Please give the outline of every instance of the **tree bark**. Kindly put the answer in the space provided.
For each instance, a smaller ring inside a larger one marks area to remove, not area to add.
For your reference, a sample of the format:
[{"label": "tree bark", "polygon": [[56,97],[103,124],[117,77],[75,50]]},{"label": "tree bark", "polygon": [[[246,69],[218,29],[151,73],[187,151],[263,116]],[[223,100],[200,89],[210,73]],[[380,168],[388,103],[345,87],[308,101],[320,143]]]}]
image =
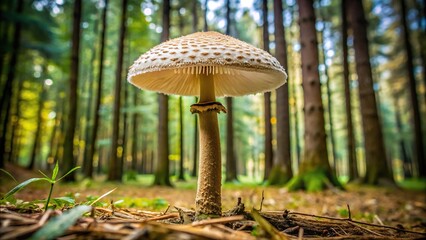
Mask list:
[{"label": "tree bark", "polygon": [[206,32],[209,30],[208,27],[207,15],[208,9],[208,0],[204,0],[204,22],[203,31]]},{"label": "tree bark", "polygon": [[[233,97],[226,97],[227,116],[226,123],[226,173],[225,182],[229,182],[238,181],[237,176],[237,170],[235,154],[234,139],[234,135],[233,112]],[[231,35],[231,11],[230,0],[226,0],[225,4],[226,8],[226,29],[225,33],[228,35]]]},{"label": "tree bark", "polygon": [[[292,169],[290,148],[291,150],[290,133],[289,97],[288,82],[276,90],[276,106],[277,128],[277,143],[276,156],[269,180],[269,184],[274,185],[286,184],[293,176]],[[287,54],[287,45],[285,35],[285,29],[283,23],[283,13],[282,0],[274,0],[274,17],[276,52],[276,58],[285,69],[288,69]]]},{"label": "tree bark", "polygon": [[[194,135],[193,156],[193,163],[191,176],[195,177],[197,176],[197,172],[198,152],[198,118],[195,114],[194,117]],[[198,29],[198,17],[197,12],[198,0],[193,0],[193,4],[192,9],[193,13],[192,24],[192,31],[197,33]],[[205,20],[205,25],[207,25],[207,20]],[[195,102],[198,102],[197,98],[195,98]],[[204,26],[206,30],[209,27],[205,26]]]},{"label": "tree bark", "polygon": [[[158,118],[158,128],[157,161],[155,173],[154,185],[158,185],[171,186],[169,175],[169,143],[168,139],[169,135],[168,122],[168,96],[163,94],[158,94],[159,113]],[[168,41],[170,34],[170,0],[165,0],[163,3],[163,14],[162,18],[163,26],[163,30],[161,36],[161,42]]]},{"label": "tree bark", "polygon": [[[194,121],[194,125],[195,129],[194,130],[194,136],[193,155],[193,161],[192,172],[191,176],[194,177],[198,176],[197,175],[197,164],[199,155],[198,152],[199,145],[198,143],[199,139],[198,135],[198,118],[199,117],[195,116]],[[198,102],[197,97],[195,97],[195,102]]]},{"label": "tree bark", "polygon": [[[15,78],[16,67],[19,53],[21,45],[21,25],[19,21],[17,21],[14,27],[12,47],[11,58],[10,56],[9,66],[7,74],[6,81],[0,103],[0,115],[1,127],[2,131],[0,135],[0,168],[4,168],[4,161],[7,155],[6,150],[6,138],[8,134],[8,128],[10,116],[11,101],[13,90],[13,82]],[[18,14],[22,13],[24,9],[24,5],[23,0],[17,0],[17,6],[16,13]]]},{"label": "tree bark", "polygon": [[194,33],[198,31],[198,0],[193,0],[192,3],[192,32]]},{"label": "tree bark", "polygon": [[[1,34],[0,42],[5,43],[7,42],[9,38],[9,34],[10,30],[9,29],[11,24],[10,23],[6,21],[2,21],[0,26],[1,30],[0,36]],[[4,65],[5,55],[7,54],[7,50],[5,48],[1,48],[3,49],[0,49],[0,76],[4,76],[3,75]],[[15,2],[13,1],[7,1],[7,6],[6,4],[5,9],[13,11],[12,9]],[[3,78],[1,77],[0,78],[0,90],[3,94],[4,97],[4,95],[6,90],[3,82]],[[2,109],[0,106],[0,110]],[[7,80],[8,79],[4,80],[7,81]]]},{"label": "tree bark", "polygon": [[[37,157],[40,151],[40,140],[41,142],[40,136],[42,128],[43,119],[42,114],[43,109],[45,100],[46,100],[46,96],[47,86],[46,86],[44,81],[42,81],[41,84],[41,93],[39,96],[38,106],[37,117],[37,121],[36,130],[34,136],[34,140],[31,153],[29,166],[28,164],[27,168],[30,169],[34,169]],[[43,69],[43,74],[45,74],[46,68],[45,66]]]},{"label": "tree bark", "polygon": [[320,17],[323,23],[322,28],[319,35],[321,39],[322,59],[322,60],[324,67],[324,76],[326,80],[327,107],[327,113],[329,125],[329,138],[331,147],[333,167],[334,174],[337,175],[337,165],[336,146],[335,142],[333,121],[332,106],[332,95],[330,87],[330,83],[331,79],[329,76],[328,71],[328,67],[326,63],[327,57],[326,58],[325,39],[324,35],[325,27],[325,16],[329,16],[329,15],[326,11],[323,15],[321,10],[323,7],[321,1],[321,0],[319,2],[320,7],[319,11]]},{"label": "tree bark", "polygon": [[347,15],[346,8],[347,0],[341,0],[341,18],[342,24],[341,28],[342,38],[342,43],[343,79],[344,83],[345,103],[346,120],[347,140],[347,147],[348,160],[349,182],[359,178],[357,161],[355,151],[355,138],[353,125],[352,118],[352,106],[349,73],[348,54],[347,37],[348,39],[347,32],[348,28],[347,19]]},{"label": "tree bark", "polygon": [[[93,107],[93,94],[95,86],[94,75],[94,69],[96,57],[96,47],[92,53],[91,57],[88,77],[87,81],[88,87],[87,91],[89,96],[88,97],[86,109],[86,115],[85,138],[85,143],[83,163],[83,168],[82,170],[85,176],[91,178],[92,174],[88,172],[93,170],[93,166],[93,162],[90,156],[90,144],[92,141],[93,136],[92,135],[93,122],[92,121],[92,114],[94,110]],[[93,23],[94,26],[93,31],[95,35],[98,35],[98,18]]]},{"label": "tree bark", "polygon": [[[133,124],[132,145],[131,150],[132,148],[132,164],[131,169],[136,172],[138,172],[139,162],[139,151],[138,146],[140,145],[139,142],[140,137],[139,136],[139,124],[140,118],[139,113],[135,112],[132,119]],[[139,100],[138,96],[140,92],[139,88],[134,88],[133,95],[133,105],[135,108],[139,106]]]},{"label": "tree bark", "polygon": [[85,177],[92,178],[93,176],[93,159],[95,154],[96,144],[97,137],[98,133],[100,118],[100,108],[102,96],[103,76],[103,65],[105,53],[105,39],[107,24],[107,18],[108,0],[104,0],[105,5],[102,11],[102,25],[100,43],[100,51],[98,71],[97,87],[97,91],[95,97],[95,104],[93,126],[91,130],[92,131],[91,136],[91,140],[89,144],[88,154],[87,165],[84,173]]},{"label": "tree bark", "polygon": [[[63,167],[65,173],[72,169],[75,165],[74,146],[74,139],[76,127],[77,117],[77,105],[78,95],[77,90],[78,84],[79,62],[80,37],[81,33],[80,25],[81,21],[82,0],[75,0],[74,4],[73,17],[73,27],[71,55],[71,63],[69,84],[69,99],[68,122],[64,142],[64,146],[63,159],[64,169]],[[75,171],[65,177],[64,181],[75,181]]]},{"label": "tree bark", "polygon": [[405,0],[399,0],[401,9],[401,20],[403,40],[406,53],[406,68],[408,76],[408,82],[410,94],[410,99],[412,111],[413,131],[414,131],[413,148],[414,157],[417,164],[418,172],[418,176],[422,178],[426,177],[426,162],[424,150],[423,139],[423,134],[421,124],[420,109],[418,101],[415,74],[414,72],[415,70],[413,62],[413,58],[414,58],[410,42],[409,29],[407,24],[406,15],[406,9]]},{"label": "tree bark", "polygon": [[115,86],[115,92],[113,116],[113,123],[111,152],[109,164],[108,177],[108,181],[122,181],[123,169],[123,162],[120,154],[118,151],[118,149],[122,143],[120,141],[120,120],[121,96],[121,91],[123,82],[122,71],[123,63],[124,41],[126,29],[127,13],[127,4],[128,0],[122,0],[121,10],[122,10],[120,22],[120,32],[118,46],[118,57],[116,73]]},{"label": "tree bark", "polygon": [[395,114],[396,128],[398,139],[397,139],[399,147],[400,158],[402,161],[403,165],[402,165],[404,176],[405,179],[410,178],[413,176],[412,172],[413,168],[411,160],[409,156],[408,155],[404,140],[403,127],[402,125],[401,114],[400,106],[398,96],[394,96],[394,104]]},{"label": "tree bark", "polygon": [[11,136],[9,141],[5,141],[10,145],[5,149],[10,149],[10,151],[6,150],[8,152],[7,157],[3,161],[14,162],[18,162],[19,155],[21,146],[21,135],[22,127],[20,123],[21,121],[21,115],[22,95],[22,91],[25,80],[18,77],[14,84],[13,88],[17,88],[13,97],[12,95],[13,100],[11,100],[11,104],[14,104],[13,111],[14,109],[13,117],[17,120],[11,122]]},{"label": "tree bark", "polygon": [[180,143],[180,152],[179,171],[178,180],[185,181],[184,172],[184,133],[183,114],[183,105],[182,98],[180,95],[179,100],[179,123]]},{"label": "tree bark", "polygon": [[57,96],[56,101],[55,108],[54,110],[56,114],[54,125],[51,133],[49,139],[49,152],[47,156],[47,161],[48,165],[47,169],[51,171],[52,167],[55,157],[55,154],[60,145],[61,145],[59,140],[61,136],[60,126],[61,126],[63,111],[64,111],[63,106],[65,101],[62,101],[62,105],[59,105],[60,101],[60,96]]},{"label": "tree bark", "polygon": [[359,94],[364,137],[366,164],[366,174],[364,178],[364,182],[370,184],[375,184],[388,182],[393,183],[393,177],[387,165],[382,132],[377,109],[375,94],[373,88],[372,72],[369,53],[366,27],[366,23],[363,6],[361,1],[347,1],[347,9],[350,25],[353,30],[356,67],[359,85]]},{"label": "tree bark", "polygon": [[299,174],[291,180],[288,186],[290,190],[301,188],[305,188],[309,191],[316,191],[327,187],[330,183],[339,187],[341,186],[335,177],[329,164],[327,151],[325,127],[324,112],[321,95],[321,90],[318,67],[319,63],[318,50],[318,44],[315,26],[315,14],[313,6],[313,0],[298,0],[301,48],[302,73],[302,77],[304,96],[304,121],[305,129],[304,138],[305,146],[303,158],[299,168]]},{"label": "tree bark", "polygon": [[[271,92],[264,93],[264,114],[265,136],[264,148],[265,154],[264,181],[268,180],[270,173],[272,169],[273,159],[272,134],[271,115],[271,94]],[[268,18],[268,7],[267,0],[263,0],[262,3],[263,27],[263,49],[269,53],[269,34],[268,25],[269,27]]]}]

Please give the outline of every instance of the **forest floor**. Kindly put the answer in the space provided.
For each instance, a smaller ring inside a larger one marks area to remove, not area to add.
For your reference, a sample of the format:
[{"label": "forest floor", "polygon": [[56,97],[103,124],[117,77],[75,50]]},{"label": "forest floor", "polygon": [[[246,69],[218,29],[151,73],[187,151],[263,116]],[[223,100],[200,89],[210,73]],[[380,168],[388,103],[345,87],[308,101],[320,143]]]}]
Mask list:
[{"label": "forest floor", "polygon": [[[239,197],[248,213],[252,208],[261,210],[261,215],[271,223],[281,232],[279,236],[301,235],[301,228],[305,229],[305,237],[309,235],[321,237],[337,237],[350,239],[359,234],[361,238],[369,237],[386,239],[394,237],[416,239],[426,238],[426,235],[414,235],[406,232],[366,225],[361,226],[359,222],[381,225],[412,231],[426,233],[426,191],[416,190],[405,190],[401,188],[382,188],[353,185],[346,185],[346,191],[334,190],[312,193],[302,191],[288,192],[282,187],[263,186],[251,183],[227,183],[223,185],[222,198],[223,211],[235,210]],[[110,217],[116,213],[116,220],[127,214],[127,218],[137,219],[142,218],[160,219],[167,214],[172,214],[169,221],[174,223],[185,222],[185,217],[192,218],[196,187],[196,179],[190,179],[184,182],[175,182],[174,188],[164,187],[151,187],[152,176],[138,176],[137,180],[127,181],[123,183],[84,180],[71,184],[57,184],[53,192],[53,197],[62,197],[66,196],[74,198],[77,203],[83,203],[91,199],[95,199],[113,189],[115,190],[102,199],[104,205],[98,208],[97,216],[104,218],[106,213]],[[222,222],[204,224],[212,227],[222,223],[224,227],[230,228],[226,236],[230,238],[239,238],[252,237],[255,224],[246,217],[244,220],[231,219],[233,225],[226,225],[227,219]],[[46,199],[49,191],[49,182],[37,182],[26,187],[15,195],[16,199],[27,201]],[[15,166],[8,165],[6,169],[16,177],[19,183],[33,177],[40,177],[39,173],[31,172]],[[0,193],[5,193],[17,184],[1,175]],[[209,238],[214,238],[213,231],[210,227],[205,234],[197,232],[194,236]],[[232,229],[243,230],[250,235],[235,235]],[[264,231],[268,233],[257,232],[258,236],[274,236],[274,232]],[[0,207],[0,217],[7,218],[5,214],[11,212]],[[196,233],[198,230],[168,230],[173,231]],[[35,211],[36,216],[31,218],[42,218],[42,213]],[[240,211],[236,214],[251,215]],[[263,229],[269,229],[258,221]],[[113,208],[109,202],[114,202]],[[156,229],[155,224],[150,229]]]}]

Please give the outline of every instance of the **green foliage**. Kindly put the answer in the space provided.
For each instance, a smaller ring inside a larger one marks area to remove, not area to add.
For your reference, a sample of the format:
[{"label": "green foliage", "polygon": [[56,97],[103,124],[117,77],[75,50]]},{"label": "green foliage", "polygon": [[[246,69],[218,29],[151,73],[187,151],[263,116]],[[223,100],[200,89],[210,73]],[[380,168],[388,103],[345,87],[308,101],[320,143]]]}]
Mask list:
[{"label": "green foliage", "polygon": [[399,186],[405,189],[420,191],[426,191],[426,180],[425,178],[421,179],[417,179],[413,178],[414,179],[406,179],[398,183]]},{"label": "green foliage", "polygon": [[164,210],[168,205],[168,203],[165,199],[161,198],[147,199],[149,198],[142,198],[124,197],[119,203],[118,201],[113,204],[119,207],[140,208],[154,210]]},{"label": "green foliage", "polygon": [[17,181],[9,172],[4,169],[0,168],[1,173],[2,172],[10,178],[15,182],[17,182]]},{"label": "green foliage", "polygon": [[36,201],[27,202],[22,200],[17,199],[12,195],[5,198],[0,199],[0,204],[2,205],[6,205],[11,204],[15,206],[18,210],[18,212],[31,210],[35,210],[39,209],[39,206],[38,206]]},{"label": "green foliage", "polygon": [[86,197],[85,202],[83,202],[84,205],[88,205],[96,207],[107,207],[108,205],[108,203],[100,201],[97,201],[101,198],[99,197],[90,195]]},{"label": "green foliage", "polygon": [[60,197],[58,198],[53,198],[52,200],[53,202],[56,206],[57,207],[61,208],[73,206],[75,205],[75,199],[70,197]]},{"label": "green foliage", "polygon": [[10,196],[14,195],[14,194],[22,189],[28,185],[33,182],[40,181],[48,181],[47,179],[43,178],[31,178],[19,184],[12,189],[1,198],[4,199],[5,199],[9,197]]},{"label": "green foliage", "polygon": [[138,173],[135,171],[131,170],[126,172],[125,171],[124,178],[127,181],[137,181],[137,179]]},{"label": "green foliage", "polygon": [[82,206],[77,206],[69,210],[61,215],[54,217],[47,222],[44,226],[33,235],[32,235],[30,239],[54,239],[64,234],[67,229],[73,225],[74,225],[77,220],[85,213],[91,210],[91,206],[80,205]]},{"label": "green foliage", "polygon": [[[59,166],[57,161],[56,164],[52,172],[52,177],[49,178],[47,175],[40,171],[40,173],[45,177],[43,178],[32,178],[25,181],[19,184],[12,189],[3,196],[2,199],[6,199],[21,190],[28,185],[33,182],[44,181],[46,181],[50,183],[50,189],[48,197],[46,201],[45,208],[45,210],[47,210],[50,200],[53,189],[55,183],[59,181],[74,171],[80,168],[79,166],[72,169],[58,179],[56,179],[57,175],[59,171]],[[56,200],[60,203],[64,203],[65,199]]]},{"label": "green foliage", "polygon": [[274,166],[271,171],[268,180],[268,184],[273,185],[282,185],[286,183],[290,180],[289,173],[284,172],[281,166]]},{"label": "green foliage", "polygon": [[347,207],[342,207],[344,206],[340,207],[337,209],[337,211],[340,217],[345,218],[347,218],[349,214]]},{"label": "green foliage", "polygon": [[[308,191],[309,192],[315,192],[320,191],[327,187],[332,185],[327,175],[326,171],[322,170],[324,169],[318,168],[320,169],[315,169],[311,171],[308,171],[292,178],[285,187],[291,191],[293,191],[299,189],[304,189]],[[338,183],[337,187],[341,187],[337,180],[336,179],[337,185]]]}]

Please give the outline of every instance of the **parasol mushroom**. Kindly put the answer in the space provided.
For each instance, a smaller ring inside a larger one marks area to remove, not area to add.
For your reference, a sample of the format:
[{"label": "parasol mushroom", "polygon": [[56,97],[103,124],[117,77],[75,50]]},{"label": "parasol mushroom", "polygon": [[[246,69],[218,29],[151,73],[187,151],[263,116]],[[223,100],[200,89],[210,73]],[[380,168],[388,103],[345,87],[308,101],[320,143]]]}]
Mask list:
[{"label": "parasol mushroom", "polygon": [[221,216],[221,161],[220,140],[217,113],[226,112],[225,106],[216,101],[216,97],[227,96],[239,96],[270,91],[284,84],[287,76],[285,71],[276,59],[265,51],[231,37],[215,32],[199,32],[173,39],[158,45],[139,57],[129,69],[128,81],[139,88],[159,92],[165,94],[173,94],[185,96],[199,96],[199,102],[191,106],[191,113],[199,113],[199,125],[200,149],[199,170],[196,200],[196,215],[198,219]]}]

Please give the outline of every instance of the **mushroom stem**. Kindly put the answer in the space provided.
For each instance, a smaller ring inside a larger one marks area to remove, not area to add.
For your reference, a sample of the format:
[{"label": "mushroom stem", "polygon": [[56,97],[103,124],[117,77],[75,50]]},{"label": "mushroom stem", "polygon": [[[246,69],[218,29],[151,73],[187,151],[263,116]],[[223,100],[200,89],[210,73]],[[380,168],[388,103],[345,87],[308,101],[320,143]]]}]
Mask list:
[{"label": "mushroom stem", "polygon": [[[200,149],[199,170],[196,200],[196,218],[201,219],[221,216],[221,160],[220,139],[217,115],[218,110],[199,111],[199,145]],[[200,97],[199,104],[215,101],[215,93],[213,75],[199,74],[200,88]]]}]

